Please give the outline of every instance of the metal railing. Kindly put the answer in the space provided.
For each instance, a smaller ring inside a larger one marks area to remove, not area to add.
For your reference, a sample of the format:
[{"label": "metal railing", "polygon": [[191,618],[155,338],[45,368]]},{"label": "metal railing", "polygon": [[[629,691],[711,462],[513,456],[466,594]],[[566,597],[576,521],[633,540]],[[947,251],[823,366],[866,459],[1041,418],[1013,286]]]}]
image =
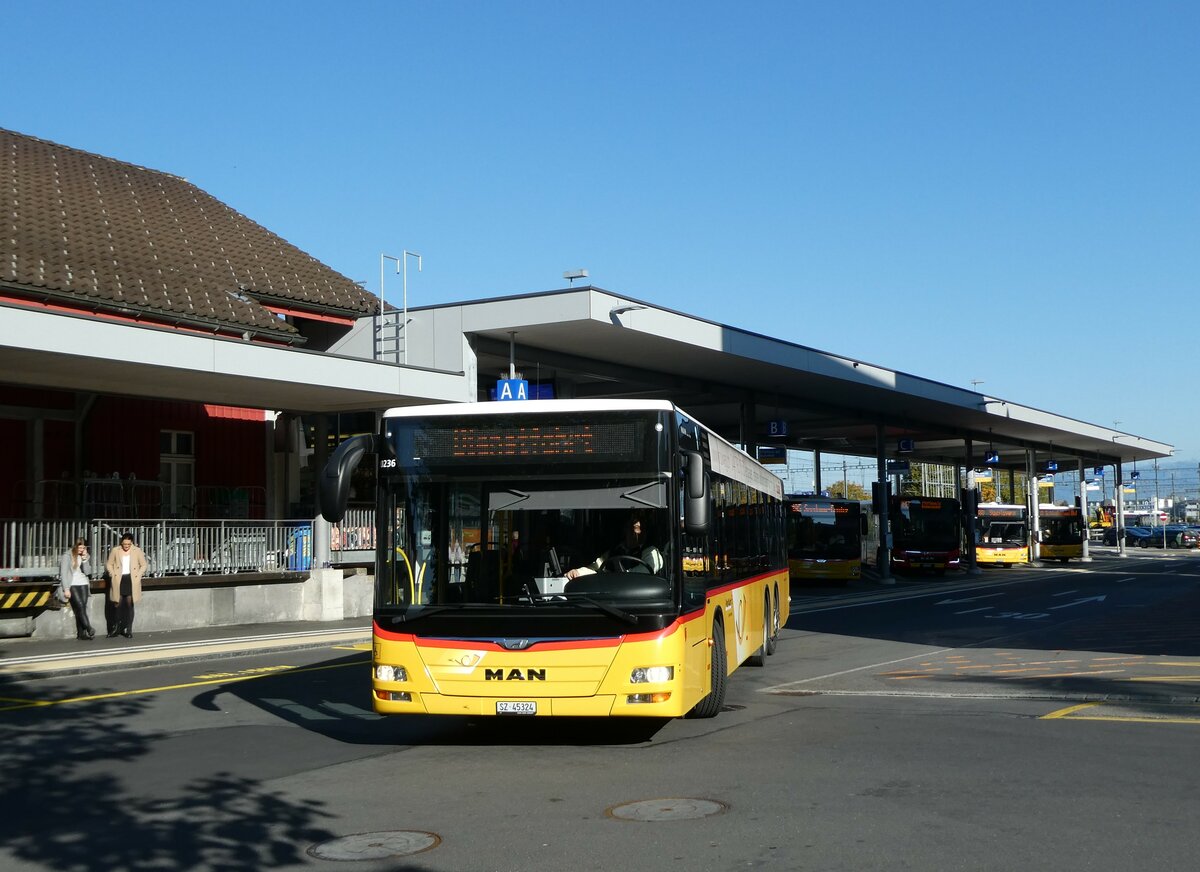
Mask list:
[{"label": "metal railing", "polygon": [[375,510],[371,508],[352,508],[347,510],[341,522],[330,525],[330,550],[335,553],[350,551],[375,551]]},{"label": "metal railing", "polygon": [[104,562],[110,550],[119,544],[121,536],[128,531],[147,556],[149,576],[223,574],[242,572],[307,571],[312,568],[313,521],[303,520],[258,521],[254,520],[93,519],[69,521],[0,521],[0,578],[56,576],[60,557],[69,550],[78,536],[85,537],[92,553],[92,578],[104,575]]}]

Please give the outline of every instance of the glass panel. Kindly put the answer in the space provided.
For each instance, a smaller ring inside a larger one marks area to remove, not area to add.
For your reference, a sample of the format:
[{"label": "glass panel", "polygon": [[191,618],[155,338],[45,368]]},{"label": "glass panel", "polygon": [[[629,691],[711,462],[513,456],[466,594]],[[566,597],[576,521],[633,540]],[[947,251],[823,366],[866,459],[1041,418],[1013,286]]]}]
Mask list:
[{"label": "glass panel", "polygon": [[787,528],[789,557],[805,559],[853,559],[861,556],[859,510],[857,506],[828,502],[790,502]]},{"label": "glass panel", "polygon": [[569,601],[574,594],[614,602],[624,608],[640,605],[668,606],[674,601],[669,568],[667,490],[663,482],[641,476],[590,480],[506,476],[502,479],[477,478],[446,483],[409,478],[392,486],[405,489],[399,500],[408,511],[395,510],[392,538],[396,562],[392,583],[381,588],[382,605],[467,603],[494,606],[537,606]]}]

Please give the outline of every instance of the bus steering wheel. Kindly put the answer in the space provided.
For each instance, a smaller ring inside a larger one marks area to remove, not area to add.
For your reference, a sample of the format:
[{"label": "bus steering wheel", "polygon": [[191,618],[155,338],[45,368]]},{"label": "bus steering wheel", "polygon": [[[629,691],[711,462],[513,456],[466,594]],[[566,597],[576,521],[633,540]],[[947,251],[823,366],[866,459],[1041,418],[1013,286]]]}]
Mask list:
[{"label": "bus steering wheel", "polygon": [[601,567],[602,571],[625,572],[629,572],[631,568],[626,568],[627,563],[635,570],[639,567],[644,567],[647,572],[653,574],[653,571],[649,564],[635,555],[623,554],[611,556],[605,560]]}]

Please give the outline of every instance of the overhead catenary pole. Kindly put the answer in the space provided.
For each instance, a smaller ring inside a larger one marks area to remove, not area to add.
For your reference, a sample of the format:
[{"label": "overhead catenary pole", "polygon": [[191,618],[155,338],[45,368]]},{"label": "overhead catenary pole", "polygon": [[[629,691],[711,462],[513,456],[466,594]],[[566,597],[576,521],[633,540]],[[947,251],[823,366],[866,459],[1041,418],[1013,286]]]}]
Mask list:
[{"label": "overhead catenary pole", "polygon": [[1090,538],[1088,520],[1088,510],[1087,483],[1085,477],[1085,464],[1083,458],[1077,458],[1079,496],[1078,504],[1080,508],[1082,531],[1082,554],[1081,561],[1090,563],[1091,559],[1089,552]]},{"label": "overhead catenary pole", "polygon": [[887,487],[888,479],[886,467],[885,440],[884,424],[880,423],[876,425],[876,466],[879,495],[878,533],[877,566],[881,583],[887,585],[896,584],[891,574],[890,569],[891,537],[889,523],[889,504]]},{"label": "overhead catenary pole", "polygon": [[1116,512],[1118,555],[1126,556],[1124,529],[1125,527],[1123,497],[1123,467],[1119,458],[1114,465],[1114,492]]}]

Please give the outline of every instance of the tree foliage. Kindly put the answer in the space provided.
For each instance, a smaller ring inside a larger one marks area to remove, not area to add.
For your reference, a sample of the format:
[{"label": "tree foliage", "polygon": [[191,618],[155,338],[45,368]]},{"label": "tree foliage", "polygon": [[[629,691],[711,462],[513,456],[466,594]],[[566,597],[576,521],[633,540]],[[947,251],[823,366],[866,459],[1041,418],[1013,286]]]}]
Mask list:
[{"label": "tree foliage", "polygon": [[848,482],[843,480],[834,483],[826,489],[831,497],[855,500],[866,500],[870,498],[864,487],[857,483],[853,482]]}]

